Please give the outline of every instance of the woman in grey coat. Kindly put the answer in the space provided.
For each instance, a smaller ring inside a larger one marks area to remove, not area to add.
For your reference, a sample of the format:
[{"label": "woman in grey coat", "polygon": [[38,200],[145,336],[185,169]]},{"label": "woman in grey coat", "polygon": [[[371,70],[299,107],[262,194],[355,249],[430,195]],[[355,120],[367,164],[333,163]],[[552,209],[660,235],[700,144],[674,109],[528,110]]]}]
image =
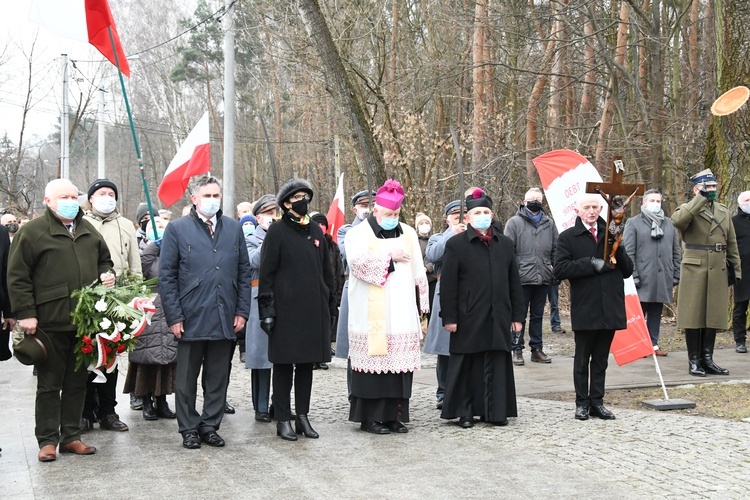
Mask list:
[{"label": "woman in grey coat", "polygon": [[663,305],[673,303],[673,287],[680,283],[681,249],[679,235],[669,218],[665,216],[661,206],[662,197],[658,190],[652,188],[643,195],[641,214],[627,220],[623,236],[623,245],[634,265],[633,276],[655,353],[659,356],[667,356],[666,352],[658,348],[658,344]]}]

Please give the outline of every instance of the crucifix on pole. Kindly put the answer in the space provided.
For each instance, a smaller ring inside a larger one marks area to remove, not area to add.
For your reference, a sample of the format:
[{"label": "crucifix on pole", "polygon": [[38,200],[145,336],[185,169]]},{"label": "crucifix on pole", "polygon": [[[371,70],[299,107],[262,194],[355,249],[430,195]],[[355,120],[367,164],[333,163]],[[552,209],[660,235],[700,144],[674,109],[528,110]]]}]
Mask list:
[{"label": "crucifix on pole", "polygon": [[[599,194],[606,200],[609,206],[609,220],[607,228],[607,237],[605,241],[603,260],[611,265],[616,265],[615,253],[620,245],[623,234],[625,209],[635,195],[643,195],[645,184],[623,184],[622,177],[625,170],[622,157],[613,157],[610,182],[586,182],[586,192]],[[625,194],[630,196],[624,198]]]}]

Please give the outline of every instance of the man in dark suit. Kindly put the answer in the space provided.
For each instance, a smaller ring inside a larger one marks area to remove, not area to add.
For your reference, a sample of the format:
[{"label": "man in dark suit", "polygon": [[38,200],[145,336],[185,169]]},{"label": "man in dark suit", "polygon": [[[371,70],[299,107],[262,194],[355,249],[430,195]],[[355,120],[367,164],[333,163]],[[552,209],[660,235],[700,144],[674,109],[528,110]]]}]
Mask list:
[{"label": "man in dark suit", "polygon": [[[251,284],[249,280],[250,266],[242,228],[237,220],[223,215],[219,208],[221,204],[221,190],[218,179],[206,175],[191,180],[191,200],[194,206],[189,215],[172,221],[166,228],[162,243],[160,264],[159,283],[165,316],[172,331],[179,340],[177,358],[176,408],[179,430],[183,437],[183,446],[189,449],[200,448],[202,440],[210,446],[222,447],[226,443],[217,433],[224,415],[230,363],[237,332],[243,328],[250,313]],[[202,368],[204,372],[204,401],[202,415],[196,410],[197,378]]]},{"label": "man in dark suit", "polygon": [[[738,213],[731,219],[734,227],[741,264],[742,275],[750,276],[750,191],[743,191],[738,197]],[[747,313],[750,302],[750,279],[738,280],[734,288],[734,304],[732,320],[734,339],[736,343],[736,353],[747,353],[746,339],[747,331]]]},{"label": "man in dark suit", "polygon": [[613,268],[604,261],[604,246],[607,235],[605,220],[600,217],[602,203],[600,195],[584,194],[577,200],[575,225],[560,234],[555,257],[554,274],[557,280],[568,279],[570,284],[571,304],[571,321],[575,336],[574,373],[574,383],[576,394],[576,404],[575,419],[587,420],[590,414],[606,420],[615,419],[614,415],[603,404],[606,373],[609,351],[616,330],[627,328],[627,319],[625,311],[624,279],[632,275],[634,265],[621,245],[615,255],[617,262]]}]

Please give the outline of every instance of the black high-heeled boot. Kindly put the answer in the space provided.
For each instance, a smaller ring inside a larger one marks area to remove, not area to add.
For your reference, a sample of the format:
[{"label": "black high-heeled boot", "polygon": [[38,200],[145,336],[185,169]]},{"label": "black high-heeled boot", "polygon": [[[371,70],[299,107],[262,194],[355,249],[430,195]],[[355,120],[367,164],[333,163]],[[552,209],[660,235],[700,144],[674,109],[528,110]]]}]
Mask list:
[{"label": "black high-heeled boot", "polygon": [[280,436],[282,439],[290,441],[297,441],[298,437],[292,428],[290,421],[277,421],[277,436]]},{"label": "black high-heeled boot", "polygon": [[685,337],[689,361],[689,374],[695,376],[705,377],[706,373],[703,368],[700,361],[701,341],[701,331],[698,329],[685,329]]},{"label": "black high-heeled boot", "polygon": [[296,434],[304,434],[305,437],[315,439],[319,438],[319,434],[312,428],[307,415],[301,415],[297,414],[295,421]]},{"label": "black high-heeled boot", "polygon": [[144,419],[148,421],[157,420],[158,416],[154,405],[153,394],[147,394],[149,395],[144,395],[142,399],[143,403],[142,413]]},{"label": "black high-heeled boot", "polygon": [[172,419],[176,418],[176,413],[171,410],[169,406],[165,394],[160,396],[155,396],[155,410],[156,414],[159,418]]},{"label": "black high-heeled boot", "polygon": [[713,360],[713,355],[716,336],[716,329],[702,329],[702,352],[701,363],[706,373],[717,375],[729,375],[729,370],[719,367]]}]

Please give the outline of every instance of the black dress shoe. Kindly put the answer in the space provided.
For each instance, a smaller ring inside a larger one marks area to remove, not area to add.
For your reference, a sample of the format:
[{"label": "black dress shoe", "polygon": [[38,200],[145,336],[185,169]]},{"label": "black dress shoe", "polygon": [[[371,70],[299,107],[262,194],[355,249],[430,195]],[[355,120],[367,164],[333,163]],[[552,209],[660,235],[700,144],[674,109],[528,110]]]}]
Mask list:
[{"label": "black dress shoe", "polygon": [[505,420],[495,421],[491,422],[493,425],[498,426],[507,426],[509,422],[508,421],[507,419],[503,419]]},{"label": "black dress shoe", "polygon": [[297,415],[295,421],[295,426],[296,434],[302,434],[306,437],[315,439],[319,438],[319,434],[312,428],[307,416],[308,415]]},{"label": "black dress shoe", "polygon": [[277,421],[277,436],[280,436],[282,439],[290,441],[297,441],[298,438],[294,430],[292,429],[290,421]]},{"label": "black dress shoe", "polygon": [[737,353],[745,353],[749,352],[747,350],[746,343],[744,342],[738,342],[736,345],[736,349],[735,349]]},{"label": "black dress shoe", "polygon": [[234,414],[236,411],[234,407],[226,401],[225,402],[224,414]]},{"label": "black dress shoe", "polygon": [[130,430],[127,425],[119,420],[119,416],[115,413],[111,413],[101,418],[100,423],[100,428],[106,430],[117,431],[122,432]]},{"label": "black dress shoe", "polygon": [[143,402],[141,397],[136,396],[131,393],[130,396],[130,408],[133,410],[142,410],[143,406]]},{"label": "black dress shoe", "polygon": [[320,363],[318,363],[318,368],[324,370],[328,370],[329,368],[328,364],[324,362]]},{"label": "black dress shoe", "polygon": [[363,421],[360,426],[361,430],[369,433],[381,435],[388,434],[392,433],[388,427],[381,423],[373,421]]},{"label": "black dress shoe", "polygon": [[197,431],[187,431],[183,433],[183,447],[190,449],[197,449],[201,447],[199,435]]},{"label": "black dress shoe", "polygon": [[589,410],[590,415],[597,417],[604,420],[613,420],[616,418],[614,414],[607,409],[604,405],[592,405]]},{"label": "black dress shoe", "polygon": [[470,428],[474,426],[474,422],[473,417],[460,417],[458,423],[459,426],[463,428]]},{"label": "black dress shoe", "polygon": [[575,412],[575,419],[580,420],[588,420],[589,416],[589,407],[587,406],[577,406]]},{"label": "black dress shoe", "polygon": [[400,422],[396,421],[389,421],[385,423],[385,424],[390,431],[394,433],[408,433],[408,428]]},{"label": "black dress shoe", "polygon": [[211,430],[204,433],[200,434],[200,438],[207,444],[214,447],[221,447],[225,446],[225,441],[220,437],[216,431]]},{"label": "black dress shoe", "polygon": [[444,400],[443,398],[439,398],[437,401],[436,407],[437,409],[441,409],[443,408],[443,404]]},{"label": "black dress shoe", "polygon": [[269,413],[265,412],[257,412],[256,410],[255,415],[255,420],[261,422],[267,423],[271,422],[271,417]]},{"label": "black dress shoe", "polygon": [[84,433],[90,430],[94,430],[94,421],[89,419],[85,417],[82,417],[81,420],[80,424],[81,428],[81,433]]}]

